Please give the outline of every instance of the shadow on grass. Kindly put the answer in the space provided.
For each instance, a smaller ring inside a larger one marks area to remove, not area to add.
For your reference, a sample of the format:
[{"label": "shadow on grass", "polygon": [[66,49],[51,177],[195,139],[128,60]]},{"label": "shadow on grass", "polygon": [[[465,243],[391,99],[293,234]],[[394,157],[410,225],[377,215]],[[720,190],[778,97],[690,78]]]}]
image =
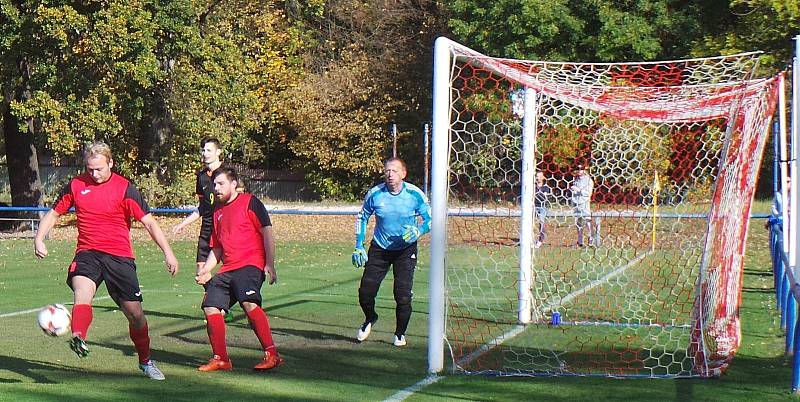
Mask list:
[{"label": "shadow on grass", "polygon": [[[154,361],[190,367],[195,367],[206,362],[207,356],[189,356],[185,354],[178,353],[161,349],[151,348],[151,357]],[[120,351],[124,356],[137,357],[136,351],[131,343],[121,344],[122,343],[102,342],[95,342],[90,344],[90,347],[95,346]]]},{"label": "shadow on grass", "polygon": [[769,277],[773,276],[773,272],[772,271],[768,271],[753,269],[749,269],[745,268],[743,271],[743,275],[762,277]]},{"label": "shadow on grass", "polygon": [[[41,372],[52,371],[72,371],[79,374],[79,371],[72,367],[46,362],[31,360],[8,356],[0,355],[0,373],[3,371],[9,371],[25,377],[36,383],[43,384],[54,384],[58,382],[53,380]],[[0,375],[0,383],[18,383],[24,381],[17,379],[12,379],[4,378]]]},{"label": "shadow on grass", "polygon": [[746,400],[770,401],[775,400],[790,400],[790,380],[785,374],[786,369],[781,358],[757,358],[749,356],[738,356],[725,374],[718,378],[666,379],[623,379],[580,377],[502,377],[478,380],[466,375],[453,375],[419,392],[419,396],[424,396],[449,400],[470,400],[488,395],[502,395],[502,399],[487,400],[532,400],[565,401],[585,400],[600,401],[610,400],[639,401]]},{"label": "shadow on grass", "polygon": [[751,293],[757,293],[774,294],[775,290],[771,288],[761,288],[749,287],[745,286],[742,288],[742,292]]}]

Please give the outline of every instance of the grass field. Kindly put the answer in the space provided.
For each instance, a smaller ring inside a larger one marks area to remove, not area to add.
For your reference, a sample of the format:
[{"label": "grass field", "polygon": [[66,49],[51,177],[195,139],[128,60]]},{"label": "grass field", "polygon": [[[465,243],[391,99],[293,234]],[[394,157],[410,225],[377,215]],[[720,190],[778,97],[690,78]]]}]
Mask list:
[{"label": "grass field", "polygon": [[[198,373],[195,368],[211,355],[199,306],[202,290],[192,281],[194,242],[189,238],[172,242],[184,269],[175,280],[166,275],[158,250],[148,241],[137,240],[135,244],[151,334],[153,355],[168,378],[164,382],[151,381],[139,373],[125,320],[101,288],[95,306],[95,318],[89,333],[90,358],[80,360],[68,349],[66,338],[46,338],[35,324],[35,312],[24,312],[49,303],[71,301],[71,293],[64,283],[65,269],[73,254],[74,240],[56,238],[49,242],[51,258],[35,261],[30,240],[2,240],[0,250],[0,401],[50,400],[55,401],[291,400],[324,401],[385,400],[426,378],[427,360],[427,247],[420,251],[420,268],[415,281],[414,313],[408,335],[409,347],[399,349],[390,344],[395,322],[390,278],[383,285],[378,302],[380,318],[369,340],[359,345],[352,338],[362,318],[356,294],[360,272],[350,267],[350,241],[314,240],[280,233],[277,216],[279,282],[262,290],[278,348],[288,362],[275,371],[263,374],[250,371],[260,356],[258,343],[240,309],[236,308],[236,319],[228,328],[228,343],[235,370],[227,373]],[[783,356],[783,338],[774,301],[766,233],[759,220],[752,225],[747,254],[742,307],[743,343],[728,372],[717,380],[617,380],[597,378],[501,378],[444,374],[443,378],[411,394],[408,401],[449,400],[730,400],[795,400],[790,391],[791,366]],[[315,227],[316,221],[306,223],[305,228]],[[353,226],[347,218],[346,233]]]},{"label": "grass field", "polygon": [[[546,220],[547,236],[542,245],[534,250],[532,258],[531,323],[523,328],[518,325],[519,231],[520,219],[514,216],[489,218],[480,216],[451,219],[453,230],[449,239],[447,258],[448,341],[458,366],[467,372],[544,375],[548,374],[626,376],[691,376],[695,366],[694,355],[690,354],[693,304],[705,239],[706,220],[693,217],[658,218],[655,234],[651,217],[624,217],[618,214],[644,211],[611,209],[603,211],[602,228],[591,247],[576,247],[575,217],[557,216]],[[561,325],[550,326],[551,318],[558,311]],[[487,345],[493,345],[491,352],[480,355]],[[483,234],[486,240],[475,239]]]}]

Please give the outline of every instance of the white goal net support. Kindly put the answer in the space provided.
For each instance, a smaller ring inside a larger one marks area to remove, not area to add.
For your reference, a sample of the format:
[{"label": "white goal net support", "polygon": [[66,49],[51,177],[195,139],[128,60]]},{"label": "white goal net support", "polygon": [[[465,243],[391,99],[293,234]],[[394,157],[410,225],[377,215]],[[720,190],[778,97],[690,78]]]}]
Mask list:
[{"label": "white goal net support", "polygon": [[578,375],[660,377],[717,376],[727,367],[740,344],[739,308],[745,243],[757,175],[782,77],[753,79],[759,53],[666,62],[611,64],[561,63],[491,58],[440,37],[436,44],[431,198],[433,218],[431,243],[430,372],[443,370],[444,350],[449,351],[453,371],[502,375]]}]

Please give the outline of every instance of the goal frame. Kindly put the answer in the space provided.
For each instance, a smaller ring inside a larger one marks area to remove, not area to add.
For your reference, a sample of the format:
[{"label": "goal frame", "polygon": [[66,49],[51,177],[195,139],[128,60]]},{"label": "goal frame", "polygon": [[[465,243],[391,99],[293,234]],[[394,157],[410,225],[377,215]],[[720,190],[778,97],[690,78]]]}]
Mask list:
[{"label": "goal frame", "polygon": [[[475,51],[444,37],[436,39],[434,52],[432,137],[431,142],[431,200],[432,218],[430,262],[428,371],[434,374],[444,370],[446,319],[446,263],[450,148],[451,100],[450,75],[455,59],[453,50],[457,49],[466,53],[481,54]],[[518,322],[523,325],[531,321],[532,313],[530,286],[532,273],[531,267],[534,218],[533,203],[534,186],[533,181],[536,172],[535,147],[535,137],[537,121],[537,93],[526,85],[523,99],[525,112],[522,122],[522,167],[520,176],[521,202],[519,254]],[[491,65],[483,64],[486,69],[507,77],[515,71],[501,71]]]}]

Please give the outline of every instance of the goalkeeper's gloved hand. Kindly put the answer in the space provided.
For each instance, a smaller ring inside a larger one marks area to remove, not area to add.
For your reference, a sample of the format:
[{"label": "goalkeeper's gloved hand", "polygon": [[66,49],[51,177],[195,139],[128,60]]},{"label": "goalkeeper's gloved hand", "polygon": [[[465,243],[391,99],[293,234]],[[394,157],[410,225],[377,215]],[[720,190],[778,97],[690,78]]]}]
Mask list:
[{"label": "goalkeeper's gloved hand", "polygon": [[352,263],[354,267],[359,268],[363,268],[367,261],[367,254],[365,250],[362,246],[356,246],[352,255]]},{"label": "goalkeeper's gloved hand", "polygon": [[419,228],[415,225],[404,225],[405,230],[402,236],[404,241],[408,243],[412,243],[417,241],[421,235]]}]

